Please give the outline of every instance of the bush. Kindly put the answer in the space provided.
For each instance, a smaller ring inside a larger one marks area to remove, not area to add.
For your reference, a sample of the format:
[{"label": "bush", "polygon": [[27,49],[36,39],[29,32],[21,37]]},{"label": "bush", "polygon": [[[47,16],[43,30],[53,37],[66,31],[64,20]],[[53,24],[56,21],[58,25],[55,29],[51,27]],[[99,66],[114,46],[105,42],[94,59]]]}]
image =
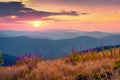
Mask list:
[{"label": "bush", "polygon": [[120,71],[120,59],[116,60],[114,63],[113,70],[117,70]]},{"label": "bush", "polygon": [[113,55],[113,50],[114,49],[110,48],[110,57],[114,56]]},{"label": "bush", "polygon": [[0,65],[1,67],[4,63],[4,61],[2,57],[2,51],[0,51]]},{"label": "bush", "polygon": [[77,51],[75,52],[73,51],[71,52],[69,57],[72,64],[77,64],[78,61],[80,61],[80,57],[78,52]]}]

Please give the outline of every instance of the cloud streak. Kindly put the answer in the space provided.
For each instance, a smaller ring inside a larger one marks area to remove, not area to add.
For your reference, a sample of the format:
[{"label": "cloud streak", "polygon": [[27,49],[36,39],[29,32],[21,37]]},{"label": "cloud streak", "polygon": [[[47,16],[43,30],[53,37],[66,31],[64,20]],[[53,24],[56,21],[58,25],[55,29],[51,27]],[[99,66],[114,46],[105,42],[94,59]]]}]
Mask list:
[{"label": "cloud streak", "polygon": [[61,15],[72,16],[87,15],[90,13],[79,13],[75,11],[63,11],[65,10],[58,12],[51,12],[41,11],[33,10],[35,9],[25,7],[25,5],[19,2],[0,2],[0,17],[1,19],[0,20],[12,21],[11,20],[13,21],[18,20],[29,20],[40,19],[44,18],[44,19],[49,16],[57,16]]}]

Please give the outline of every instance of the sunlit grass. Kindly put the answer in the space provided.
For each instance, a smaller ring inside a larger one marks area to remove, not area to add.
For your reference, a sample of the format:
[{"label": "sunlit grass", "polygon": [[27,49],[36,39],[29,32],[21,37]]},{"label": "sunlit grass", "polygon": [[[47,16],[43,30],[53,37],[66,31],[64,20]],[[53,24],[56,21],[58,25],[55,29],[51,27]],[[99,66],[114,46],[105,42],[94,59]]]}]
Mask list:
[{"label": "sunlit grass", "polygon": [[[0,80],[119,80],[120,78],[120,48],[112,48],[109,50],[104,50],[104,49],[100,52],[99,52],[95,50],[88,50],[88,52],[82,52],[82,53],[78,51],[71,51],[70,55],[69,56],[58,59],[48,60],[40,60],[39,62],[38,58],[34,57],[35,58],[25,58],[25,60],[22,60],[22,64],[18,64],[19,62],[15,65],[10,67],[0,67]],[[32,68],[28,65],[31,64],[32,66]]]}]

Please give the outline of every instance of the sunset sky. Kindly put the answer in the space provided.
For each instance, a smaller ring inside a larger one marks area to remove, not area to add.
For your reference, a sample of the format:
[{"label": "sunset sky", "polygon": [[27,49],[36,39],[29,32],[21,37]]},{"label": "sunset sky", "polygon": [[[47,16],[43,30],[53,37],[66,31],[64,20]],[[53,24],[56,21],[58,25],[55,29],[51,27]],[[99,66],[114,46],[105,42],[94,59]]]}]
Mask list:
[{"label": "sunset sky", "polygon": [[11,30],[30,31],[40,31],[56,29],[71,30],[90,31],[94,31],[113,32],[120,32],[120,0],[0,0],[0,30]]}]

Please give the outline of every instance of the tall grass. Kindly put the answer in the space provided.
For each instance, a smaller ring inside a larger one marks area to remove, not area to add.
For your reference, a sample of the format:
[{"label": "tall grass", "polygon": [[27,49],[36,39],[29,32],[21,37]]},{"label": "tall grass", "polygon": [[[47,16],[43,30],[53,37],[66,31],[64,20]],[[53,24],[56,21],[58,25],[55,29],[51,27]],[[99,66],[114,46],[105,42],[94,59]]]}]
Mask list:
[{"label": "tall grass", "polygon": [[[50,60],[45,60],[47,61],[42,60],[39,61],[38,57],[25,57],[19,60],[18,62],[20,61],[23,63],[21,64],[17,64],[11,67],[0,67],[0,80],[120,80],[120,52],[119,54],[120,48],[115,48],[115,47],[108,50],[104,50],[104,54],[103,51],[98,52],[97,50],[88,50],[88,51],[81,54],[81,52],[77,50],[78,51],[72,50],[69,56],[63,58]],[[32,67],[31,69],[31,65],[32,63]],[[115,50],[115,54],[114,52]],[[36,61],[37,59],[37,63]],[[30,67],[29,65],[30,63]]]},{"label": "tall grass", "polygon": [[31,70],[37,67],[37,64],[42,60],[40,54],[35,55],[34,53],[29,53],[24,56],[19,56],[17,57],[18,59],[16,64],[19,65],[26,65],[28,68],[29,69]]},{"label": "tall grass", "polygon": [[104,58],[111,58],[115,57],[116,53],[118,55],[120,52],[120,48],[116,48],[115,46],[110,48],[109,50],[105,50],[103,45],[102,47],[101,45],[101,51],[99,52],[98,53],[97,49],[90,49],[87,51],[80,51],[82,50],[81,48],[79,52],[77,49],[76,52],[73,48],[71,52],[70,51],[69,59],[71,60],[69,60],[73,65],[78,63],[81,62],[85,62],[89,60],[94,60],[92,61]]},{"label": "tall grass", "polygon": [[71,63],[75,65],[76,64],[78,64],[76,63],[80,61],[80,56],[78,55],[80,55],[78,51],[76,51],[72,50],[70,54],[70,59]]}]

